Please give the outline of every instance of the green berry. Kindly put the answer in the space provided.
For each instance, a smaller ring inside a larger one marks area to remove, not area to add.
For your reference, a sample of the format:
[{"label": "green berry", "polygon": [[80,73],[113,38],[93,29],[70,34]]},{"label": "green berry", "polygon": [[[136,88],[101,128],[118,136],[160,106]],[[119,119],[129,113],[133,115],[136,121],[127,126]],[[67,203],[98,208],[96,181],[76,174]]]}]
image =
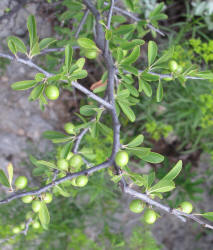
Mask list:
[{"label": "green berry", "polygon": [[177,74],[181,74],[183,71],[183,67],[180,65],[178,65],[178,67],[176,71]]},{"label": "green berry", "polygon": [[43,196],[43,201],[48,204],[49,203],[51,203],[53,198],[53,197],[52,193],[47,193],[49,192],[45,193],[44,198]]},{"label": "green berry", "polygon": [[24,189],[27,185],[28,181],[26,177],[24,176],[20,176],[16,178],[15,183],[16,189]]},{"label": "green berry", "polygon": [[68,171],[68,167],[69,167],[68,161],[67,161],[64,159],[60,159],[57,161],[57,165],[59,169],[64,171]]},{"label": "green berry", "polygon": [[54,100],[58,99],[59,95],[59,90],[57,86],[53,85],[50,85],[46,87],[45,92],[46,95],[48,99],[53,100]]},{"label": "green berry", "polygon": [[115,161],[116,165],[122,168],[123,167],[128,164],[129,158],[128,153],[124,151],[120,151],[116,154]]},{"label": "green berry", "polygon": [[72,178],[74,179],[71,179],[71,183],[73,186],[77,186],[76,183],[76,178]]},{"label": "green berry", "polygon": [[144,216],[145,222],[148,224],[152,224],[156,221],[157,217],[157,216],[154,210],[149,209],[145,211]]},{"label": "green berry", "polygon": [[67,132],[65,133],[71,134],[75,134],[75,128],[74,124],[73,124],[69,122],[64,125],[64,130]]},{"label": "green berry", "polygon": [[31,203],[33,199],[33,196],[32,195],[29,195],[22,197],[22,202],[25,203]]},{"label": "green berry", "polygon": [[88,50],[90,51],[86,51],[85,56],[86,58],[91,59],[95,59],[97,56],[97,52],[94,50]]},{"label": "green berry", "polygon": [[20,227],[17,226],[13,228],[12,231],[14,234],[17,234],[21,232],[21,231]]},{"label": "green berry", "polygon": [[34,221],[32,225],[33,228],[35,229],[39,229],[40,227],[40,223],[38,221]]},{"label": "green berry", "polygon": [[85,187],[83,186],[87,185],[88,181],[88,177],[84,175],[82,176],[78,176],[75,181],[76,185],[79,187]]},{"label": "green berry", "polygon": [[185,201],[181,203],[180,206],[181,211],[183,211],[185,213],[190,214],[192,212],[193,208],[192,204],[190,202],[186,201]]},{"label": "green berry", "polygon": [[39,212],[39,211],[41,208],[41,202],[37,200],[36,200],[32,202],[32,209],[35,213]]},{"label": "green berry", "polygon": [[69,163],[70,167],[76,170],[80,170],[80,169],[83,164],[83,160],[81,156],[79,155],[75,155],[70,159]]},{"label": "green berry", "polygon": [[25,223],[21,223],[20,225],[20,229],[23,230],[25,229]]},{"label": "green berry", "polygon": [[169,70],[172,72],[176,72],[178,68],[178,65],[176,61],[174,60],[170,60],[172,61],[169,61],[168,67],[169,65]]},{"label": "green berry", "polygon": [[133,200],[132,200],[129,206],[129,209],[134,213],[141,213],[143,210],[145,206],[145,205],[141,200],[137,199]]}]

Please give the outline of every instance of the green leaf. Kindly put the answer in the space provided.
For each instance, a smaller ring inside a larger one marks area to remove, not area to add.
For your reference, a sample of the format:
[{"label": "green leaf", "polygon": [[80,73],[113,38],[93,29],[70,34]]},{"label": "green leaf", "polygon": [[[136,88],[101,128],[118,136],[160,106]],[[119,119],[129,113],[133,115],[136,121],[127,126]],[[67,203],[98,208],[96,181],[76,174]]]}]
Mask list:
[{"label": "green leaf", "polygon": [[150,97],[152,96],[152,89],[150,85],[150,84],[145,81],[141,79],[142,89],[147,96]]},{"label": "green leaf", "polygon": [[139,135],[127,144],[126,146],[131,147],[136,147],[142,144],[144,139],[144,137],[141,133],[141,135]]},{"label": "green leaf", "polygon": [[122,176],[123,175],[114,175],[111,179],[112,182],[117,183],[121,180]]},{"label": "green leaf", "polygon": [[95,42],[87,38],[79,38],[77,41],[80,47],[87,49],[93,49],[98,50],[97,46],[96,46]]},{"label": "green leaf", "polygon": [[46,161],[42,160],[38,160],[37,162],[40,166],[41,165],[54,169],[58,169],[58,167],[53,163]]},{"label": "green leaf", "polygon": [[50,220],[50,217],[48,209],[44,201],[42,201],[41,204],[41,209],[39,211],[39,218],[41,223],[44,228],[45,229],[46,229],[48,224],[49,224]]},{"label": "green leaf", "polygon": [[66,137],[68,136],[60,132],[54,131],[46,131],[42,134],[44,138],[52,140],[53,139],[61,139]]},{"label": "green leaf", "polygon": [[38,40],[37,38],[36,23],[35,17],[32,15],[31,14],[28,18],[27,23],[27,27],[29,32],[30,42],[30,49],[31,51],[37,41]]},{"label": "green leaf", "polygon": [[12,40],[9,40],[8,42],[8,46],[11,52],[16,55],[17,51],[15,44]]},{"label": "green leaf", "polygon": [[34,80],[25,80],[27,81],[22,81],[13,83],[11,86],[12,89],[15,90],[25,90],[33,87],[38,83]]},{"label": "green leaf", "polygon": [[69,197],[72,195],[60,187],[58,186],[53,187],[61,194],[59,195],[61,195],[65,197]]},{"label": "green leaf", "polygon": [[144,73],[143,71],[141,75],[142,79],[144,79],[146,81],[158,81],[160,79],[159,75],[155,75],[147,72],[145,70]]},{"label": "green leaf", "polygon": [[164,156],[163,156],[159,154],[154,152],[150,152],[149,154],[141,158],[144,160],[144,161],[152,163],[156,163],[154,164],[162,162],[164,160]]},{"label": "green leaf", "polygon": [[147,191],[149,188],[150,188],[155,179],[155,172],[151,172],[151,173],[147,175],[143,175],[144,185]]},{"label": "green leaf", "polygon": [[35,45],[31,48],[30,55],[31,58],[34,56],[39,54],[40,52],[39,44],[37,40],[34,44]]},{"label": "green leaf", "polygon": [[7,167],[8,176],[8,180],[11,188],[12,190],[12,186],[13,174],[13,166],[10,162]]},{"label": "green leaf", "polygon": [[66,45],[65,50],[65,65],[67,73],[70,72],[71,65],[72,61],[73,50],[71,46],[72,45]]},{"label": "green leaf", "polygon": [[127,41],[123,41],[120,43],[120,47],[119,47],[120,49],[129,50],[134,48],[135,46],[140,45],[140,46],[144,44],[146,42],[143,40],[139,39],[135,39],[129,42]]},{"label": "green leaf", "polygon": [[149,41],[148,46],[148,66],[150,67],[154,62],[156,58],[158,50],[157,45],[154,41]]},{"label": "green leaf", "polygon": [[160,80],[157,88],[156,98],[157,102],[161,102],[163,98],[163,89],[161,81]]},{"label": "green leaf", "polygon": [[27,53],[27,49],[25,45],[22,40],[17,37],[13,36],[9,36],[11,37],[8,37],[8,41],[12,41],[15,45],[17,51],[23,53]]},{"label": "green leaf", "polygon": [[201,216],[208,220],[213,221],[213,212],[206,212],[208,213],[201,214]]},{"label": "green leaf", "polygon": [[28,101],[33,101],[39,98],[43,91],[45,85],[44,84],[40,84],[37,86],[32,90],[28,99],[30,100]]},{"label": "green leaf", "polygon": [[[40,82],[44,80],[45,76],[43,73],[37,73],[35,76],[35,80],[36,82]],[[48,79],[49,81],[49,78]]]},{"label": "green leaf", "polygon": [[134,113],[132,109],[127,105],[123,102],[122,101],[118,101],[119,104],[121,108],[124,113],[128,118],[131,122],[134,122],[136,118]]},{"label": "green leaf", "polygon": [[182,162],[180,159],[176,164],[166,175],[167,176],[165,176],[160,180],[166,180],[171,181],[177,177],[181,171],[182,169]]},{"label": "green leaf", "polygon": [[134,31],[136,27],[136,25],[134,24],[127,24],[125,25],[121,25],[117,28],[115,29],[113,33],[115,33],[117,35],[126,35],[126,34]]},{"label": "green leaf", "polygon": [[116,96],[116,99],[121,99],[119,100],[126,99],[128,96],[129,98],[130,93],[128,89],[124,89],[124,90],[119,91]]},{"label": "green leaf", "polygon": [[122,60],[121,63],[122,64],[126,64],[128,65],[133,63],[137,60],[140,55],[140,46],[136,46],[132,51],[130,55]]},{"label": "green leaf", "polygon": [[164,6],[164,5],[163,1],[162,3],[158,4],[154,10],[150,12],[149,18],[151,18],[159,14],[162,10]]},{"label": "green leaf", "polygon": [[152,67],[158,65],[162,64],[166,62],[171,58],[172,58],[174,51],[174,47],[171,47],[168,51],[163,54],[163,56],[162,56],[157,60],[155,62],[152,66]]},{"label": "green leaf", "polygon": [[76,61],[75,65],[76,65],[79,67],[77,68],[81,70],[84,66],[85,62],[85,58],[80,58]]},{"label": "green leaf", "polygon": [[42,166],[44,165],[38,164],[38,160],[36,158],[31,155],[29,157],[30,161],[33,165],[37,167],[42,167],[40,166],[44,167]]},{"label": "green leaf", "polygon": [[0,183],[5,186],[8,187],[10,187],[10,183],[9,183],[8,179],[3,170],[0,169]]},{"label": "green leaf", "polygon": [[137,68],[134,67],[129,65],[124,65],[122,64],[120,68],[121,68],[126,71],[127,71],[132,74],[136,76],[138,76],[138,72],[139,73]]},{"label": "green leaf", "polygon": [[73,81],[78,79],[82,79],[86,77],[87,77],[88,74],[86,70],[78,70],[74,71],[71,75],[70,80]]},{"label": "green leaf", "polygon": [[160,192],[158,193],[167,192],[173,190],[175,187],[175,185],[173,181],[164,180],[160,180],[158,183],[151,187],[148,191],[149,193],[158,192],[156,193]]},{"label": "green leaf", "polygon": [[139,93],[135,87],[131,85],[124,83],[122,84],[129,90],[130,94],[136,97],[140,96],[139,95]]},{"label": "green leaf", "polygon": [[73,142],[68,142],[70,143],[66,143],[62,148],[60,152],[60,158],[65,159],[66,159],[68,155],[71,150],[73,144],[71,143]]},{"label": "green leaf", "polygon": [[94,109],[98,107],[94,105],[85,105],[81,107],[80,110],[80,114],[84,115],[85,116],[91,116],[96,114],[96,111]]},{"label": "green leaf", "polygon": [[145,157],[150,154],[150,150],[151,150],[150,148],[142,147],[130,147],[126,148],[126,151],[129,152],[134,155],[141,159],[143,159],[143,157]]},{"label": "green leaf", "polygon": [[57,41],[56,39],[52,38],[46,38],[42,39],[39,43],[39,47],[41,51],[42,50],[46,48],[53,43]]}]

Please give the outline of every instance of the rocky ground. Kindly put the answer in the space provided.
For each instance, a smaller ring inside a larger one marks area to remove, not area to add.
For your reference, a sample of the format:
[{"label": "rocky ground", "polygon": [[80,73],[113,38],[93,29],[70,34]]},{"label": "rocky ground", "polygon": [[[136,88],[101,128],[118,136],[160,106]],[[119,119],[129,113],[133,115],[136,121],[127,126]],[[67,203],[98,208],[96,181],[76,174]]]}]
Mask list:
[{"label": "rocky ground", "polygon": [[[18,63],[11,63],[0,78],[0,87],[1,85],[0,97],[0,168],[4,169],[10,161],[14,164],[15,175],[20,175],[22,174],[29,175],[28,171],[22,163],[28,156],[28,153],[35,153],[44,152],[52,146],[45,140],[41,140],[42,131],[54,129],[62,129],[63,124],[72,118],[69,113],[70,109],[73,105],[73,97],[70,93],[66,92],[55,102],[50,102],[45,111],[41,111],[37,102],[29,103],[28,98],[29,92],[16,92],[10,89],[11,83],[21,80],[31,79],[36,72]],[[191,223],[184,224],[174,217],[169,215],[163,215],[161,219],[153,226],[152,231],[155,237],[159,243],[163,244],[165,250],[208,250],[212,249],[213,243],[213,238],[212,234],[205,231],[198,225]],[[1,42],[0,49],[1,52],[5,51],[4,40],[8,35],[17,35],[25,38],[26,30],[26,19],[29,14],[35,14],[37,8],[37,4],[28,4],[26,8],[22,8],[16,13],[15,18],[11,18],[0,21],[0,38]],[[114,216],[121,222],[113,226],[116,230],[121,229],[128,235],[131,231],[131,228],[138,223],[138,217],[131,214],[126,210],[124,214]],[[208,182],[204,187],[205,191],[203,195],[203,201],[197,204],[197,211],[203,209],[211,212],[213,205],[212,197],[208,193]],[[52,31],[50,22],[42,16],[37,15],[38,26],[41,37],[46,37],[50,35]],[[202,175],[208,165],[205,155],[200,162],[199,172]],[[3,11],[8,2],[7,0],[0,1],[0,17],[3,13]]]}]

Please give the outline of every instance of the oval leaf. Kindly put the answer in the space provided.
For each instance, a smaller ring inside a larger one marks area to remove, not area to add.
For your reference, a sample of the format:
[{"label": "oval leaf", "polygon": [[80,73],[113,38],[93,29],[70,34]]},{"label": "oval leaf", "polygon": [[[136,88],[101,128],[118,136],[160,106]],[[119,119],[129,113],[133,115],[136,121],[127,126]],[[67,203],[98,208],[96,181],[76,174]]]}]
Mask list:
[{"label": "oval leaf", "polygon": [[16,82],[11,85],[11,88],[14,90],[25,90],[31,88],[36,85],[37,82],[34,80],[25,80],[27,81],[22,81]]},{"label": "oval leaf", "polygon": [[153,41],[149,41],[148,46],[148,66],[151,66],[155,60],[157,55],[158,47],[157,49],[157,44]]}]

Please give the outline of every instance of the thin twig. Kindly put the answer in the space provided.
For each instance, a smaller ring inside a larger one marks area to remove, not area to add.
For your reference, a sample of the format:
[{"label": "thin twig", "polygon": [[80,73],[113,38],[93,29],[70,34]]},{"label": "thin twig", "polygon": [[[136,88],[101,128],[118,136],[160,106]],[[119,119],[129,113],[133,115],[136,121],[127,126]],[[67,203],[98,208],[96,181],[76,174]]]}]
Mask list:
[{"label": "thin twig", "polygon": [[[107,20],[107,24],[106,26],[107,30],[110,30],[112,16],[114,5],[114,0],[111,0],[110,7],[110,11],[109,9]],[[109,46],[109,40],[105,40],[105,52],[104,52],[106,56],[108,54]]]},{"label": "thin twig", "polygon": [[78,38],[79,34],[83,27],[83,26],[85,23],[89,13],[89,11],[87,8],[84,13],[83,18],[81,20],[77,30],[74,36],[76,39]]}]

